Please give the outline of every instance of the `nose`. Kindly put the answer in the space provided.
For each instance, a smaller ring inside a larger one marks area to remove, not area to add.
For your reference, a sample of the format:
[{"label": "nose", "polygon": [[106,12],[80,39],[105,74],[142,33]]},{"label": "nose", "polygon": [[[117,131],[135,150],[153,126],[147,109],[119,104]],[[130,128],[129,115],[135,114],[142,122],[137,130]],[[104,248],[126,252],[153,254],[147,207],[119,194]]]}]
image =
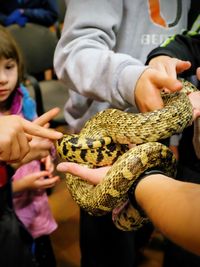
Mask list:
[{"label": "nose", "polygon": [[4,71],[0,69],[0,84],[4,84],[7,83],[8,79],[7,75],[6,75],[5,71]]}]

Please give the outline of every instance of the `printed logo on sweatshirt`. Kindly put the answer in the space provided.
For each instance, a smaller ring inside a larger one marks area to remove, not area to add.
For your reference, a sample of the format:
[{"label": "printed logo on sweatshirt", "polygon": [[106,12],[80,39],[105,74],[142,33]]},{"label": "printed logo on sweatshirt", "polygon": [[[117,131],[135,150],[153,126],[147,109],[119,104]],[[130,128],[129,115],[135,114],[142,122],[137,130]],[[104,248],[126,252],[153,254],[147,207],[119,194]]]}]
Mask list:
[{"label": "printed logo on sweatshirt", "polygon": [[149,7],[149,11],[150,17],[153,22],[154,23],[162,27],[166,28],[170,28],[176,26],[180,19],[182,11],[182,0],[176,0],[177,2],[177,9],[176,16],[172,22],[167,22],[163,16],[161,12],[160,5],[160,0],[148,0]]},{"label": "printed logo on sweatshirt", "polygon": [[141,44],[144,45],[153,45],[157,46],[164,42],[169,36],[168,34],[143,34],[141,38]]}]

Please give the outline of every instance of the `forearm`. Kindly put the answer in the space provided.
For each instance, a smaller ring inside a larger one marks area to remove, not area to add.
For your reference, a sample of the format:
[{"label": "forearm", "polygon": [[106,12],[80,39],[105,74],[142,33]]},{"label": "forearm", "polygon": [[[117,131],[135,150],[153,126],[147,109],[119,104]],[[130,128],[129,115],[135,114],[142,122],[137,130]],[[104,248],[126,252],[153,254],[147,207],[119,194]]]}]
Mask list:
[{"label": "forearm", "polygon": [[156,227],[167,237],[176,243],[193,252],[200,255],[200,233],[199,229],[200,217],[200,186],[195,184],[180,182],[162,175],[151,175],[151,176],[144,178],[138,185],[135,192],[137,201],[139,204],[145,211],[147,215]]},{"label": "forearm", "polygon": [[[55,68],[58,77],[68,84],[70,88],[82,95],[96,100],[109,102],[116,107],[122,109],[135,105],[134,100],[134,94],[133,90],[138,79],[145,68],[142,63],[130,56],[130,55],[114,52],[117,40],[117,33],[121,25],[122,7],[122,2],[118,0],[113,9],[113,4],[108,1],[99,2],[89,1],[85,2],[81,1],[69,1],[68,10],[61,38],[56,49],[54,58]],[[96,14],[92,16],[89,14]]]}]

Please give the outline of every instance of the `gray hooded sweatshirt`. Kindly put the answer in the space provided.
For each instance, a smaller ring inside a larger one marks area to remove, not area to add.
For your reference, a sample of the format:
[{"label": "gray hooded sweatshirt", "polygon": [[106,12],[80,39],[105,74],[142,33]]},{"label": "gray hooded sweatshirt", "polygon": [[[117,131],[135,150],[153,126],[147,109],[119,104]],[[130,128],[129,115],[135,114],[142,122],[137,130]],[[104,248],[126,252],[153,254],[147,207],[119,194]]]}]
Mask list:
[{"label": "gray hooded sweatshirt", "polygon": [[66,83],[70,91],[69,98],[66,103],[64,113],[67,123],[79,131],[87,120],[98,111],[111,107],[129,111],[137,111],[134,96],[134,89],[138,79],[147,66],[144,65],[147,54],[170,36],[180,32],[187,27],[187,16],[190,6],[190,0],[84,0],[65,0],[67,8],[62,35],[59,41],[55,52],[54,61],[55,70],[59,79]]}]

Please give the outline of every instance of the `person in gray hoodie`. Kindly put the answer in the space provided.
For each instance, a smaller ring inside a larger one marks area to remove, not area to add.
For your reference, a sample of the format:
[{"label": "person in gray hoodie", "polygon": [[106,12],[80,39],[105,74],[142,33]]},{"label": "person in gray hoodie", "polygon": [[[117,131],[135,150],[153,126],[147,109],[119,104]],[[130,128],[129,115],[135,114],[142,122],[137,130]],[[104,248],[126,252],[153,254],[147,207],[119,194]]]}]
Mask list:
[{"label": "person in gray hoodie", "polygon": [[[54,59],[55,70],[58,77],[69,86],[69,98],[66,103],[64,113],[66,121],[74,130],[74,132],[79,132],[87,120],[98,111],[112,107],[130,112],[147,111],[162,107],[162,101],[160,97],[160,89],[166,87],[171,91],[181,89],[181,84],[177,80],[158,73],[155,69],[145,66],[146,57],[150,51],[164,41],[167,37],[178,33],[187,28],[187,17],[190,7],[190,1],[138,0],[134,1],[128,0],[90,0],[86,1],[76,0],[65,0],[67,8],[62,34],[56,49]],[[131,267],[136,266],[135,243],[135,233],[131,232],[127,233],[119,231],[112,223],[111,214],[100,217],[92,217],[81,209],[80,227],[81,267]]]}]

